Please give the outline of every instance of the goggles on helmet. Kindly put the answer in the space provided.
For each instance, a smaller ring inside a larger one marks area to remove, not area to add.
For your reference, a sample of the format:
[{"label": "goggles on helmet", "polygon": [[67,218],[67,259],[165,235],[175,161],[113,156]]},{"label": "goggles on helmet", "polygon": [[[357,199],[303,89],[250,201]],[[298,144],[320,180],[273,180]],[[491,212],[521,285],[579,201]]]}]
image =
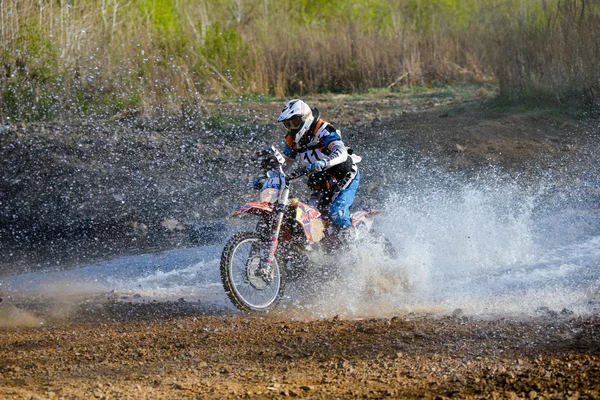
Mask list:
[{"label": "goggles on helmet", "polygon": [[291,118],[287,120],[283,121],[283,123],[285,127],[288,131],[291,130],[298,129],[303,125],[304,121],[303,121],[301,116],[296,115]]}]

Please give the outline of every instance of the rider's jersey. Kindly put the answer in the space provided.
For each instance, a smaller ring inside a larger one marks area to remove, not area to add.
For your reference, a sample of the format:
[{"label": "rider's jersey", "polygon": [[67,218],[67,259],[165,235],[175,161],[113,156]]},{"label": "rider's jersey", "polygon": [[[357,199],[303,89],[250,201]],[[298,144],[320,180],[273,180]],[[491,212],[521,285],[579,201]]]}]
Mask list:
[{"label": "rider's jersey", "polygon": [[296,143],[292,134],[287,135],[283,153],[289,165],[299,156],[303,163],[307,165],[321,160],[326,162],[325,170],[333,175],[340,183],[340,189],[342,190],[349,185],[356,175],[358,169],[354,160],[358,163],[359,158],[351,156],[343,142],[339,133],[332,125],[320,119],[317,119],[299,143]]}]

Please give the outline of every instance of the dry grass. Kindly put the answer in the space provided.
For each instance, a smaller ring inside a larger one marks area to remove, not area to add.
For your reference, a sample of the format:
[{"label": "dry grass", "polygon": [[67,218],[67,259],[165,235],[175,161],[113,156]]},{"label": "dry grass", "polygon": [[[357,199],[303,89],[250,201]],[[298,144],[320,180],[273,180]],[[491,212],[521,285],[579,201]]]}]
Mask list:
[{"label": "dry grass", "polygon": [[553,9],[543,14],[543,19],[536,13],[522,13],[516,18],[508,18],[498,23],[497,32],[504,39],[497,45],[498,51],[491,53],[496,76],[503,92],[530,95],[552,94],[560,97],[576,90],[582,95],[580,90],[600,84],[600,1],[562,1]]},{"label": "dry grass", "polygon": [[598,0],[554,0],[544,2],[545,7],[521,0],[415,1],[349,1],[347,10],[335,11],[324,2],[314,1],[321,9],[299,8],[302,2],[260,0],[200,0],[185,2],[174,0],[0,0],[0,64],[4,69],[0,77],[0,113],[16,119],[41,119],[76,113],[110,113],[133,108],[148,112],[156,108],[179,108],[180,104],[197,104],[208,98],[251,94],[272,95],[280,97],[327,91],[347,92],[379,87],[498,80],[504,93],[533,94],[585,90],[593,95],[600,77],[600,4]]}]

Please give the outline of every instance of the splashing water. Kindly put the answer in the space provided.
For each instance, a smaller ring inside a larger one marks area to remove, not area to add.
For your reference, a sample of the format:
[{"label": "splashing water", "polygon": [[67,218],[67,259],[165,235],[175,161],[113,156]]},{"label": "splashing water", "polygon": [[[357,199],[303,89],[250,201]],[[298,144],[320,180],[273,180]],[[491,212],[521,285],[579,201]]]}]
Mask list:
[{"label": "splashing water", "polygon": [[[341,314],[349,317],[382,316],[412,311],[444,314],[489,315],[533,315],[543,310],[580,314],[597,313],[600,306],[600,221],[590,204],[594,201],[585,190],[556,190],[556,185],[541,181],[526,187],[496,173],[487,172],[468,179],[448,174],[432,174],[407,183],[390,196],[377,228],[395,247],[399,258],[392,260],[385,257],[380,243],[366,243],[342,256],[324,281],[309,292],[291,285],[280,309],[285,312],[321,317]],[[0,287],[5,296],[49,296],[57,293],[84,296],[99,295],[163,301],[181,298],[198,302],[199,306],[228,310],[232,308],[221,286],[218,269],[221,245],[169,251],[158,255],[131,256],[67,271],[26,274],[3,278]]]},{"label": "splashing water", "polygon": [[[322,297],[313,304],[312,310],[318,315],[344,314],[354,316],[394,314],[400,310],[477,315],[532,315],[544,310],[582,314],[598,311],[599,301],[600,273],[597,268],[600,255],[600,224],[594,212],[572,208],[573,198],[581,205],[581,195],[573,193],[569,196],[549,192],[553,185],[540,184],[534,189],[521,187],[512,180],[501,179],[498,175],[485,174],[467,184],[458,184],[449,177],[443,185],[434,180],[420,180],[418,189],[413,187],[405,195],[395,194],[389,199],[385,219],[380,222],[379,229],[395,246],[399,255],[398,260],[387,260],[367,246],[358,249],[340,281],[328,286]],[[579,227],[586,224],[588,235],[583,234]]]}]

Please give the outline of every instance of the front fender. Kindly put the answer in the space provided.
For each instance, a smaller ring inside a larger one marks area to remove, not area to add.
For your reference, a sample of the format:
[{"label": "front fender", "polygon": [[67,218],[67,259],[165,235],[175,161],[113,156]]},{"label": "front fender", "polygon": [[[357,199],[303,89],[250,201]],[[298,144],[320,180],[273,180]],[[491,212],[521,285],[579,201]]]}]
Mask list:
[{"label": "front fender", "polygon": [[249,202],[244,205],[236,209],[231,215],[231,217],[235,217],[244,214],[248,214],[260,216],[268,215],[273,213],[273,207],[271,203],[265,202]]}]

